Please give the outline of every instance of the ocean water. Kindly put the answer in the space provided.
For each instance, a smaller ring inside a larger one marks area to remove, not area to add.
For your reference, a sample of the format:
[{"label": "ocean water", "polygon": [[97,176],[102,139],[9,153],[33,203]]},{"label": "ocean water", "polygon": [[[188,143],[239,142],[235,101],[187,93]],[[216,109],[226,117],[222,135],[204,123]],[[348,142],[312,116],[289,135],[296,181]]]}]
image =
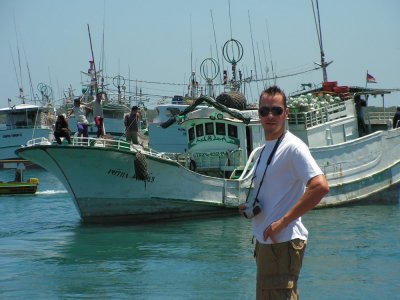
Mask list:
[{"label": "ocean water", "polygon": [[[238,216],[218,218],[157,223],[142,225],[113,226],[89,225],[82,223],[70,197],[58,180],[46,171],[29,171],[30,177],[38,177],[41,182],[38,193],[32,196],[0,196],[0,299],[149,299],[255,299],[255,267],[249,221]],[[339,208],[315,210],[304,216],[304,221],[310,232],[310,236],[299,283],[301,299],[400,299],[400,206],[393,205],[357,205]]]}]

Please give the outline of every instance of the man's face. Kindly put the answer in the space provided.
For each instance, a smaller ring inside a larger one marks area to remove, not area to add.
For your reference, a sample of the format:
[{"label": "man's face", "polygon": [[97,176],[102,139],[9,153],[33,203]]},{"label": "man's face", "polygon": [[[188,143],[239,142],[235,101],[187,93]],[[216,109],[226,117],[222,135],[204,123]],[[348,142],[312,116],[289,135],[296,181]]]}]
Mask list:
[{"label": "man's face", "polygon": [[267,140],[273,140],[278,138],[284,131],[285,121],[288,116],[288,109],[284,107],[283,96],[280,94],[270,95],[264,94],[260,100],[259,105],[260,110],[264,112],[262,116],[259,112],[260,121],[264,129],[265,135]]}]

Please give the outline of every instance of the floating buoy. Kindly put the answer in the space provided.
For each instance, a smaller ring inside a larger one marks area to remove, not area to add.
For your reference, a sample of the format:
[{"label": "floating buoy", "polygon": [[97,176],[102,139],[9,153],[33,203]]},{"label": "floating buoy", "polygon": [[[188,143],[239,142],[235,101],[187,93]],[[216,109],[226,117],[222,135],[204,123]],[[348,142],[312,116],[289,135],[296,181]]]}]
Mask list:
[{"label": "floating buoy", "polygon": [[31,184],[39,184],[39,179],[37,178],[29,178],[28,183]]}]

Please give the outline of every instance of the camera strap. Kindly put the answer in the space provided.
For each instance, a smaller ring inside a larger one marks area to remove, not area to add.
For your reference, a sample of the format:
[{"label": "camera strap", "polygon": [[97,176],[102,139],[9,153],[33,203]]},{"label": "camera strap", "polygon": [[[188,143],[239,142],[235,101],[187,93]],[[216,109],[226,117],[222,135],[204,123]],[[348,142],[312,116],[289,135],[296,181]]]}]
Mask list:
[{"label": "camera strap", "polygon": [[[255,201],[258,202],[258,195],[261,187],[264,180],[265,175],[268,167],[271,162],[274,155],[281,141],[282,141],[285,134],[285,131],[277,140],[272,151],[271,152],[268,158],[265,169],[256,194]],[[265,149],[265,144],[263,148],[264,149],[262,149],[255,168],[253,177],[252,178],[249,190],[246,201],[247,203],[250,192],[251,186],[253,185],[253,181],[256,176],[255,175],[261,159],[261,157]]]}]

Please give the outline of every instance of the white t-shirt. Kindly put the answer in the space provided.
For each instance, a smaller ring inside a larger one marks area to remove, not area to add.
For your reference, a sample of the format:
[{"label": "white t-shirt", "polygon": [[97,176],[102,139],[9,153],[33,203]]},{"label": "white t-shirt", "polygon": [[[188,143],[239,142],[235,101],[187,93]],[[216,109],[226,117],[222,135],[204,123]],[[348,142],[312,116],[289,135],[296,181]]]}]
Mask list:
[{"label": "white t-shirt", "polygon": [[85,115],[86,111],[85,107],[84,105],[80,105],[79,107],[74,106],[73,109],[76,121],[79,123],[86,124],[88,124],[88,122]]},{"label": "white t-shirt", "polygon": [[[272,240],[269,237],[266,242],[263,238],[263,232],[270,224],[279,219],[294,206],[304,193],[307,182],[312,178],[323,173],[312,156],[306,144],[290,132],[286,132],[269,165],[265,175],[257,198],[260,202],[261,212],[252,219],[252,228],[253,234],[260,243],[271,244]],[[281,243],[297,238],[307,241],[308,232],[302,222],[300,217],[292,222],[275,236],[276,242]],[[261,153],[260,162],[255,172],[253,196],[257,194],[258,188],[262,179],[269,156],[275,146],[276,140],[265,142],[265,150]]]},{"label": "white t-shirt", "polygon": [[93,117],[100,116],[98,117],[104,118],[103,109],[103,104],[101,100],[100,104],[97,100],[93,100],[92,105],[93,113]]}]

